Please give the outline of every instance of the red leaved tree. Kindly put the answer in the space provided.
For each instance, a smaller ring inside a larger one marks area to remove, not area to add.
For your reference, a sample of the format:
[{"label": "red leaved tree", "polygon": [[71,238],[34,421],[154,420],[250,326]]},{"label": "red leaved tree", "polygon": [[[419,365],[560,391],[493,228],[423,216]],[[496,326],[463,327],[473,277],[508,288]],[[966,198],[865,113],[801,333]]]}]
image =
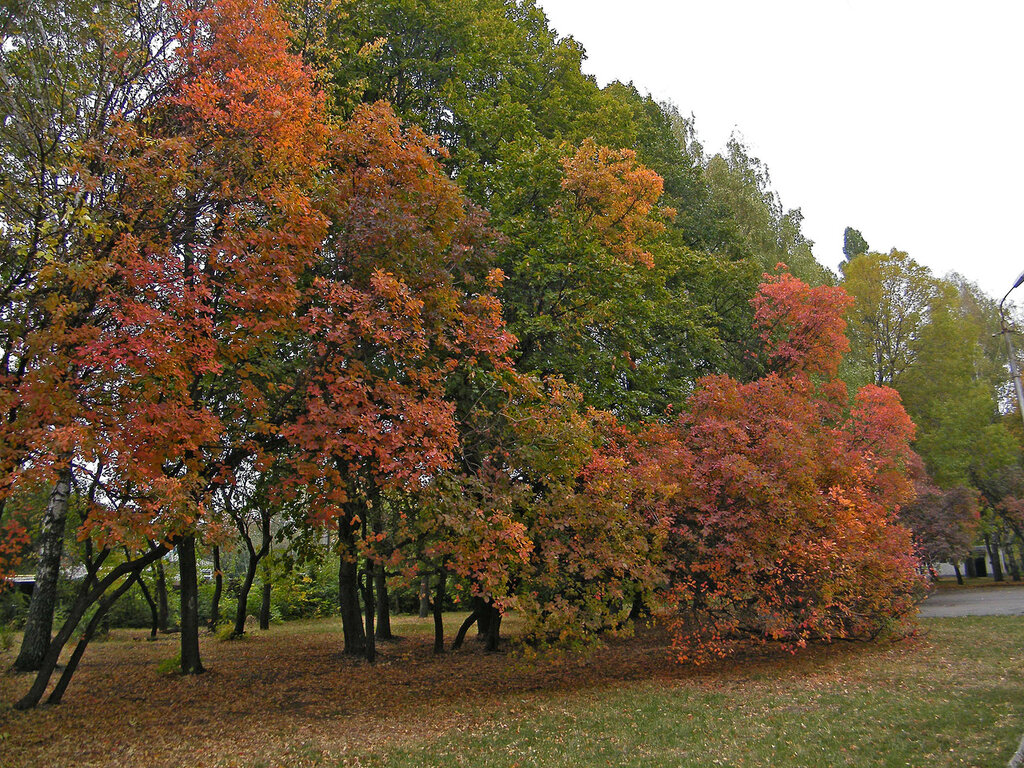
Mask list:
[{"label": "red leaved tree", "polygon": [[731,652],[742,640],[776,641],[791,649],[817,639],[873,637],[912,609],[920,587],[909,532],[894,521],[897,505],[913,496],[905,471],[913,428],[894,391],[873,386],[860,391],[849,407],[845,387],[835,376],[845,345],[843,313],[850,300],[839,288],[811,288],[787,274],[766,278],[754,300],[756,321],[765,344],[764,359],[776,370],[746,385],[722,375],[701,380],[662,457],[663,467],[680,488],[671,504],[672,518],[669,548],[673,573],[672,601],[679,608],[673,625],[679,658],[698,661]]}]

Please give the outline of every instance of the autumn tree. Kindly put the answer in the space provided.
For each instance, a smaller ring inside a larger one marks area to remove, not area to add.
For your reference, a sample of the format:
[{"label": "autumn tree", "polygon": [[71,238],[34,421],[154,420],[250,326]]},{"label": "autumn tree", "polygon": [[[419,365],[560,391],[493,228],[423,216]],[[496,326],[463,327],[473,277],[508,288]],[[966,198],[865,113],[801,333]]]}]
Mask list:
[{"label": "autumn tree", "polygon": [[[316,489],[312,519],[337,523],[341,554],[340,584],[346,652],[373,656],[374,573],[383,554],[372,545],[378,542],[385,494],[419,486],[450,463],[459,438],[449,386],[476,366],[500,364],[511,343],[493,293],[502,279],[499,272],[490,272],[480,213],[467,204],[434,157],[441,149],[416,128],[403,129],[386,104],[360,108],[333,140],[328,190],[323,206],[332,226],[312,270],[306,305],[298,321],[308,345],[304,351],[299,407],[294,423],[283,429],[297,484],[312,483]],[[359,590],[365,604],[365,629],[360,621]]]},{"label": "autumn tree", "polygon": [[[199,8],[177,7],[180,72],[169,97],[158,105],[138,135],[148,148],[134,161],[141,187],[135,191],[141,204],[133,212],[140,225],[123,243],[126,270],[146,277],[150,287],[134,286],[133,303],[120,302],[123,311],[140,313],[123,319],[120,326],[146,332],[129,340],[138,347],[150,342],[155,327],[167,327],[180,354],[182,407],[211,424],[208,438],[200,433],[162,459],[176,473],[196,478],[187,498],[197,523],[211,491],[232,482],[232,474],[246,461],[262,461],[264,437],[281,417],[279,396],[273,393],[267,354],[288,333],[299,297],[296,282],[323,236],[323,219],[312,206],[306,190],[320,164],[326,141],[322,98],[315,92],[310,73],[287,50],[287,27],[270,5],[225,2]],[[177,536],[182,579],[183,670],[201,671],[196,634],[194,529],[184,528]],[[160,391],[167,399],[167,381],[160,381]]]},{"label": "autumn tree", "polygon": [[763,356],[773,371],[745,385],[724,376],[703,378],[678,423],[661,463],[680,488],[671,504],[670,550],[673,573],[672,599],[678,606],[675,646],[681,658],[699,660],[730,652],[741,638],[780,642],[791,649],[816,639],[873,637],[913,608],[920,587],[909,532],[894,521],[897,505],[913,496],[905,473],[913,427],[894,390],[876,387],[862,388],[849,407],[844,384],[835,377],[846,345],[842,313],[852,300],[839,288],[811,288],[786,273],[766,280],[754,301],[756,324],[764,343]]},{"label": "autumn tree", "polygon": [[0,53],[0,107],[6,116],[0,129],[0,152],[5,168],[0,184],[0,226],[6,234],[0,250],[0,369],[2,415],[0,447],[0,519],[10,495],[42,481],[54,488],[42,518],[35,589],[16,668],[37,670],[48,647],[74,464],[88,410],[82,406],[82,382],[91,376],[91,360],[82,365],[75,357],[76,347],[87,339],[96,297],[109,275],[117,200],[124,184],[104,155],[116,141],[117,124],[136,117],[163,92],[171,69],[166,37],[166,13],[161,3],[105,3],[98,9],[87,3],[34,1],[6,4],[0,14],[5,42]]},{"label": "autumn tree", "polygon": [[[526,617],[525,635],[529,642],[568,644],[588,642],[601,633],[627,628],[639,604],[648,603],[665,582],[663,547],[667,531],[662,477],[651,453],[657,442],[648,434],[636,435],[609,413],[573,407],[572,392],[554,392],[553,400],[522,425],[536,458],[530,472],[535,498],[523,511],[523,521],[532,545],[527,568],[521,568],[516,600]],[[555,455],[544,456],[544,444],[571,447],[554,449]],[[572,441],[557,436],[572,432]]]},{"label": "autumn tree", "polygon": [[[572,38],[560,38],[535,3],[375,1],[347,3],[323,41],[333,53],[329,67],[335,83],[348,94],[363,88],[363,101],[389,100],[397,115],[434,134],[449,152],[443,163],[471,200],[489,211],[491,226],[507,239],[499,248],[499,264],[508,277],[500,294],[509,328],[521,339],[519,370],[542,376],[555,373],[578,385],[588,403],[632,421],[648,419],[681,402],[697,375],[742,365],[739,338],[750,331],[748,303],[764,265],[734,264],[719,257],[735,243],[724,205],[712,204],[698,143],[687,139],[676,111],[618,82],[600,90],[580,69],[582,50]],[[679,209],[678,217],[660,217],[661,233],[648,232],[642,249],[653,255],[653,268],[609,265],[611,253],[571,217],[572,201],[560,184],[568,171],[564,163],[589,141],[606,153],[630,153],[636,171],[644,167],[664,180],[658,210]],[[297,11],[296,40],[304,40],[308,26]],[[337,105],[336,112],[348,118],[352,106]]]},{"label": "autumn tree", "polygon": [[[242,462],[261,459],[260,440],[274,418],[274,405],[258,374],[269,347],[294,314],[297,279],[323,235],[322,220],[303,193],[325,144],[321,100],[315,93],[308,73],[286,50],[286,28],[270,5],[225,1],[199,8],[171,5],[175,68],[167,93],[146,110],[144,119],[118,121],[115,143],[97,149],[123,180],[107,280],[95,297],[88,330],[74,350],[76,364],[91,364],[89,403],[89,454],[95,482],[100,488],[80,535],[93,537],[106,553],[113,544],[148,547],[122,574],[131,578],[173,543],[178,546],[182,583],[182,663],[184,672],[199,672],[195,547],[213,491],[227,484]],[[53,665],[48,664],[21,705],[37,703]],[[105,592],[82,588],[82,611],[99,598],[109,608]],[[82,614],[77,606],[60,635],[64,642]],[[54,643],[46,658],[55,663],[60,644]],[[50,700],[60,700],[60,684]]]},{"label": "autumn tree", "polygon": [[503,614],[514,604],[524,615],[528,643],[590,643],[599,633],[624,628],[637,601],[651,596],[664,580],[661,544],[665,533],[664,518],[659,516],[660,488],[647,440],[632,433],[611,414],[584,407],[581,394],[560,380],[550,379],[539,387],[522,378],[520,386],[505,387],[508,398],[503,404],[492,399],[488,414],[474,414],[470,422],[478,428],[486,420],[489,451],[466,463],[427,492],[424,511],[417,523],[425,557],[443,562],[464,595],[472,597],[472,608],[452,645],[459,648],[473,623],[491,651],[497,648]]}]

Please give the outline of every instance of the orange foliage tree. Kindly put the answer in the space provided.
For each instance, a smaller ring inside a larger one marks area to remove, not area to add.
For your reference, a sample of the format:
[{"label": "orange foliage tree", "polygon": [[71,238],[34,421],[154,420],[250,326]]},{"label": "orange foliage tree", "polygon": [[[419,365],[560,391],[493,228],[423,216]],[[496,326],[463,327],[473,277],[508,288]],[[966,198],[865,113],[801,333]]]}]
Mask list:
[{"label": "orange foliage tree", "polygon": [[[114,198],[108,259],[89,273],[101,279],[93,289],[89,322],[78,326],[71,354],[74,370],[89,372],[76,389],[79,431],[71,447],[94,479],[80,536],[101,547],[91,567],[94,571],[115,547],[126,545],[144,553],[109,572],[95,588],[88,579],[68,619],[56,637],[33,688],[18,706],[33,706],[41,696],[61,648],[90,604],[102,601],[85,634],[85,642],[109,603],[137,579],[142,568],[177,544],[182,576],[182,664],[184,672],[200,672],[196,607],[195,540],[207,524],[213,496],[243,464],[261,461],[265,436],[273,432],[278,403],[265,372],[267,353],[288,330],[300,295],[296,286],[324,232],[323,220],[307,193],[325,146],[323,102],[301,62],[287,52],[287,29],[270,3],[222,0],[198,7],[170,2],[167,34],[175,41],[173,75],[163,96],[133,120],[127,116],[113,127],[110,141],[85,148],[121,183]],[[58,702],[75,665],[70,663],[49,700]]]},{"label": "orange foliage tree", "polygon": [[[508,368],[505,356],[513,340],[504,329],[500,306],[494,296],[502,275],[488,270],[487,236],[481,214],[466,203],[438,162],[439,146],[416,128],[404,129],[386,104],[361,107],[332,137],[322,210],[331,224],[311,270],[298,323],[304,340],[294,419],[280,430],[292,476],[285,484],[285,493],[304,494],[308,520],[338,525],[341,558],[340,589],[346,652],[374,657],[374,573],[402,553],[394,551],[397,532],[386,538],[384,506],[398,502],[388,496],[417,492],[440,472],[450,467],[459,442],[453,382],[467,380],[477,368]],[[360,622],[359,592],[363,598],[365,626]]]},{"label": "orange foliage tree", "polygon": [[665,230],[664,218],[672,218],[676,213],[670,208],[658,208],[665,182],[656,172],[638,163],[635,151],[625,149],[615,150],[599,145],[592,139],[585,139],[572,155],[563,159],[564,176],[560,187],[569,194],[570,205],[557,204],[553,212],[557,215],[566,210],[577,217],[582,228],[594,231],[609,253],[627,263],[639,263],[649,268],[653,267],[654,257],[645,247]]},{"label": "orange foliage tree", "polygon": [[502,614],[513,605],[525,616],[525,636],[530,643],[575,643],[591,641],[598,633],[623,627],[636,601],[652,594],[663,582],[662,544],[666,532],[660,474],[651,463],[645,436],[637,437],[611,414],[584,407],[580,393],[559,379],[551,379],[540,385],[523,377],[503,391],[506,401],[491,400],[487,414],[474,414],[471,423],[490,440],[484,452],[478,444],[477,464],[466,464],[427,494],[427,513],[421,520],[428,556],[440,560],[458,578],[462,593],[472,597],[473,607],[453,643],[457,648],[475,621],[490,650],[497,647]]}]

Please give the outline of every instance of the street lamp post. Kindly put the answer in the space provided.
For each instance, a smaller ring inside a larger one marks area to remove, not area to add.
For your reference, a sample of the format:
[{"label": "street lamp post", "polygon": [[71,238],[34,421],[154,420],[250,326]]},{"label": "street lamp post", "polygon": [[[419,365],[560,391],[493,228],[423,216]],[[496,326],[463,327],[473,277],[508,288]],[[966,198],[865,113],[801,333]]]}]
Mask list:
[{"label": "street lamp post", "polygon": [[1010,368],[1014,386],[1020,414],[1024,421],[1024,389],[1022,385],[1020,373],[1018,369],[1016,351],[1012,339],[1011,331],[1007,324],[1004,312],[1004,304],[1010,293],[1024,283],[1024,273],[1023,271],[1014,284],[1007,292],[1000,302],[999,307],[1001,326],[1001,333],[1007,343]]}]

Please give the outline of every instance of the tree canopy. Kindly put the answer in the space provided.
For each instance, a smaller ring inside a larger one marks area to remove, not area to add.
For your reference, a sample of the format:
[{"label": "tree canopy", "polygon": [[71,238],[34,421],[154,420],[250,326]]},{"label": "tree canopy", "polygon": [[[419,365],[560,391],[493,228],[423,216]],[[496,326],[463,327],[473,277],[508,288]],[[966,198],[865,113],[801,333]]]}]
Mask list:
[{"label": "tree canopy", "polygon": [[842,281],[815,260],[798,208],[784,209],[764,164],[735,136],[721,154],[706,154],[692,119],[619,81],[602,88],[582,72],[580,44],[557,35],[533,0],[189,0],[85,3],[21,0],[15,12],[0,12],[0,154],[5,168],[0,185],[0,381],[0,579],[25,555],[57,580],[66,520],[88,574],[54,638],[46,623],[25,708],[38,704],[76,627],[82,639],[48,701],[59,702],[85,646],[117,599],[137,584],[167,590],[162,569],[172,549],[180,578],[181,672],[203,672],[198,643],[201,565],[208,552],[218,586],[210,613],[217,621],[225,560],[234,563],[238,606],[230,634],[244,634],[249,591],[260,580],[266,621],[275,584],[332,564],[345,653],[374,661],[395,591],[416,594],[435,620],[435,651],[446,651],[442,611],[460,600],[472,607],[455,646],[474,623],[496,649],[503,614],[520,611],[530,644],[585,643],[652,611],[672,625],[677,657],[697,663],[760,642],[796,648],[818,640],[875,638],[910,616],[922,592],[921,560],[960,556],[979,498],[1000,526],[1020,537],[1019,441],[1001,411],[1005,372],[991,338],[994,304],[962,279],[938,279],[904,252],[871,253],[859,232],[847,228]]}]

